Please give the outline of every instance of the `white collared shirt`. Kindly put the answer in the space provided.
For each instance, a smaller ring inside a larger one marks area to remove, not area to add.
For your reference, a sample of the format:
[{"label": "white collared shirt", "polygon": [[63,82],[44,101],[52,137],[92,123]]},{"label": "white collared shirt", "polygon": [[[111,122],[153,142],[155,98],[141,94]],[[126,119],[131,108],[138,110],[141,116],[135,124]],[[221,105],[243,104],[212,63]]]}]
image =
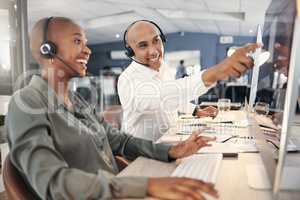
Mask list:
[{"label": "white collared shirt", "polygon": [[202,80],[202,75],[203,71],[194,75],[180,79],[175,80],[167,65],[162,65],[159,72],[133,61],[120,76],[118,82],[118,92],[123,111],[123,115],[122,130],[136,137],[147,139],[155,141],[165,133],[174,123],[178,115],[178,111],[190,113],[194,110],[195,105],[191,104],[190,101],[207,92],[210,87],[205,86]]}]

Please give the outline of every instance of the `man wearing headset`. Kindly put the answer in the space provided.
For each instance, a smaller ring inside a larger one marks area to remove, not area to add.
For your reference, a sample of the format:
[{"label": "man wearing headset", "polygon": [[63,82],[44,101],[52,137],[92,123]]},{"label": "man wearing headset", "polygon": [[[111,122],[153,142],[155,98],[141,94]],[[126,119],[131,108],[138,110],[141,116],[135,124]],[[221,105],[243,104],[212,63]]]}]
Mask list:
[{"label": "man wearing headset", "polygon": [[198,151],[201,147],[208,146],[212,138],[203,137],[195,133],[189,139],[174,146],[153,143],[149,141],[130,136],[113,128],[90,112],[88,114],[75,112],[72,99],[77,99],[68,95],[68,83],[71,78],[85,76],[87,63],[91,52],[87,46],[87,42],[84,31],[70,19],[59,17],[40,19],[35,25],[32,31],[30,41],[31,50],[34,57],[41,66],[41,75],[34,75],[28,86],[16,92],[11,99],[6,120],[6,124],[10,149],[10,160],[28,185],[27,189],[32,192],[32,199],[106,199],[125,197],[143,197],[147,195],[164,199],[203,199],[202,191],[215,197],[219,196],[213,185],[202,181],[186,178],[163,177],[159,178],[133,177],[114,177],[118,170],[113,155],[121,155],[129,159],[134,159],[139,156],[143,156],[167,162],[190,155]]},{"label": "man wearing headset", "polygon": [[118,91],[123,110],[123,120],[122,125],[123,130],[137,137],[148,139],[155,141],[164,134],[177,118],[177,110],[189,113],[195,111],[199,117],[204,112],[203,116],[215,116],[216,110],[211,108],[208,110],[201,111],[194,110],[196,106],[191,106],[190,101],[205,93],[219,80],[223,80],[231,77],[238,77],[253,66],[253,60],[246,56],[248,52],[253,51],[259,46],[255,44],[251,44],[239,49],[230,57],[218,64],[210,68],[195,75],[176,80],[172,76],[163,62],[165,37],[162,31],[158,25],[151,21],[145,20],[139,20],[131,24],[124,33],[124,44],[127,56],[131,58],[132,62],[120,76],[118,82]]}]

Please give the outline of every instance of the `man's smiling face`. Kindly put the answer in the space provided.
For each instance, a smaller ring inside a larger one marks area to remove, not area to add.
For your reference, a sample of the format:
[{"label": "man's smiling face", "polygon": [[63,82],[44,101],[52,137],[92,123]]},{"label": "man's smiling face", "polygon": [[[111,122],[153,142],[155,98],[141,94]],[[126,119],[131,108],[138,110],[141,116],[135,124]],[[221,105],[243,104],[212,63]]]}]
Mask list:
[{"label": "man's smiling face", "polygon": [[162,65],[163,59],[164,50],[163,43],[161,39],[159,30],[154,25],[149,22],[143,21],[141,21],[136,23],[128,30],[127,37],[127,41],[128,45],[132,48],[135,54],[134,57],[137,61],[148,66],[153,69],[158,71],[161,65]]}]

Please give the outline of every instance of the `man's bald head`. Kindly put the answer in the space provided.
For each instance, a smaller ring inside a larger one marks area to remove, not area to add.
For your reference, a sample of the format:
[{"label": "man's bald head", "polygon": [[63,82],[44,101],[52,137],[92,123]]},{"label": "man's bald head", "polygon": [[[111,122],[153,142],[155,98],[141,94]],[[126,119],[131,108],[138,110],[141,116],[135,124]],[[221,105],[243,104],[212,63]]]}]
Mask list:
[{"label": "man's bald head", "polygon": [[[46,22],[49,18],[43,18],[36,22],[31,32],[30,37],[30,45],[31,51],[33,56],[37,61],[40,65],[42,62],[42,57],[40,51],[40,47],[41,45],[44,41],[44,34]],[[71,19],[63,17],[53,17],[50,21],[47,28],[47,40],[48,40],[52,41],[53,39],[49,33],[50,31],[65,27],[67,25],[76,25]]]}]

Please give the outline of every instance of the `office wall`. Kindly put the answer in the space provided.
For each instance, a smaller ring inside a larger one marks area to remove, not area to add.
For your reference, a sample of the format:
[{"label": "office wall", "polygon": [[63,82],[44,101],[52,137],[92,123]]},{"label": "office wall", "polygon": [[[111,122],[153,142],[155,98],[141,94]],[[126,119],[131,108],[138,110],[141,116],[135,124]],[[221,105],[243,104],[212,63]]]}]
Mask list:
[{"label": "office wall", "polygon": [[[227,48],[231,46],[239,46],[254,41],[254,37],[234,37],[234,44],[219,44],[219,36],[214,34],[192,33],[185,33],[183,37],[177,33],[167,34],[167,42],[165,48],[167,52],[171,51],[186,50],[201,50],[201,58],[200,62],[203,68],[206,68],[210,66],[214,65],[222,60],[226,55]],[[100,69],[106,66],[126,67],[130,61],[128,60],[111,60],[109,52],[113,50],[123,50],[123,42],[113,42],[115,43],[110,43],[95,45],[90,46],[92,52],[91,58],[88,65],[89,71],[93,73],[98,74]]]}]

